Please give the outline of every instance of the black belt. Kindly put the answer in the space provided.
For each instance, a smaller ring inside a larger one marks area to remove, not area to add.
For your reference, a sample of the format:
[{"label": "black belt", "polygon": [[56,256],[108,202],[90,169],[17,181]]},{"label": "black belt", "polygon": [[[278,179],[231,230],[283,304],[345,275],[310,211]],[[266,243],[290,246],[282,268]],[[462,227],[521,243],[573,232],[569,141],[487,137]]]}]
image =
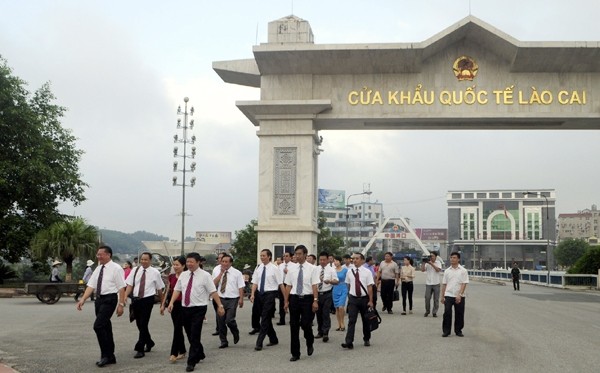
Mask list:
[{"label": "black belt", "polygon": [[368,298],[368,296],[367,295],[358,297],[353,295],[349,294],[349,298],[350,297],[358,299]]},{"label": "black belt", "polygon": [[113,297],[117,297],[117,293],[109,293],[111,294],[97,295],[96,294],[96,298],[102,298]]},{"label": "black belt", "polygon": [[313,294],[307,294],[299,295],[293,294],[290,296],[300,299],[311,297],[313,297]]},{"label": "black belt", "polygon": [[319,292],[319,294],[324,294],[331,293],[332,292],[332,288],[331,290],[322,292]]},{"label": "black belt", "polygon": [[279,290],[275,290],[271,291],[265,291],[262,293],[258,292],[258,294],[263,295],[274,293],[277,293],[278,291]]}]

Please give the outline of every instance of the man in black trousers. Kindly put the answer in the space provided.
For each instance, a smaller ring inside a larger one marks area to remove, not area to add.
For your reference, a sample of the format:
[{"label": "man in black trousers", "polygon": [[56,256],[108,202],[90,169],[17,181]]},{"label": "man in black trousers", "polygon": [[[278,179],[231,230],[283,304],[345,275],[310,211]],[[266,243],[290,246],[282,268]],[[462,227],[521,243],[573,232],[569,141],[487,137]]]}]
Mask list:
[{"label": "man in black trousers", "polygon": [[318,309],[318,300],[319,268],[306,261],[308,250],[304,245],[298,245],[295,250],[298,267],[289,272],[286,278],[285,285],[286,287],[284,295],[285,299],[284,304],[284,309],[289,310],[290,314],[291,356],[290,361],[294,362],[300,359],[300,327],[303,330],[307,348],[307,355],[310,356],[314,353],[314,337],[312,327],[312,323],[314,319],[314,314]]},{"label": "man in black trousers", "polygon": [[254,303],[258,302],[257,314],[260,314],[260,328],[255,347],[256,352],[263,350],[263,341],[268,335],[269,339],[267,346],[273,346],[278,344],[278,339],[272,323],[272,317],[274,313],[275,305],[275,301],[278,291],[282,286],[282,282],[281,273],[276,265],[271,262],[272,258],[271,250],[265,249],[260,252],[261,263],[254,272],[252,278],[252,287],[250,301]]},{"label": "man in black trousers", "polygon": [[160,273],[157,269],[150,266],[152,258],[152,253],[145,252],[140,255],[139,260],[140,264],[126,280],[127,287],[126,292],[126,298],[132,295],[132,306],[134,310],[136,325],[139,331],[139,335],[138,340],[134,348],[136,352],[134,358],[143,358],[146,352],[150,352],[155,344],[151,337],[149,330],[149,323],[157,291],[160,296],[160,304],[162,304],[164,299],[164,294],[163,290],[165,286]]},{"label": "man in black trousers", "polygon": [[359,313],[361,317],[363,329],[363,340],[365,346],[370,346],[371,333],[369,324],[366,319],[366,313],[368,309],[373,307],[373,277],[371,271],[363,266],[366,258],[360,253],[353,254],[354,268],[349,270],[346,278],[346,282],[349,286],[348,303],[348,327],[345,342],[340,345],[347,349],[353,349],[353,345],[355,330],[355,326]]},{"label": "man in black trousers", "polygon": [[112,330],[111,318],[116,309],[117,316],[120,317],[123,313],[126,299],[125,294],[125,286],[124,273],[122,267],[112,261],[112,249],[108,246],[100,246],[97,251],[96,257],[98,261],[98,266],[88,281],[88,285],[83,296],[77,304],[77,310],[81,311],[86,299],[90,297],[94,291],[96,292],[95,309],[96,319],[94,323],[94,330],[96,334],[101,351],[101,359],[95,363],[99,367],[103,367],[109,364],[116,364],[116,358],[114,354],[115,347]]}]

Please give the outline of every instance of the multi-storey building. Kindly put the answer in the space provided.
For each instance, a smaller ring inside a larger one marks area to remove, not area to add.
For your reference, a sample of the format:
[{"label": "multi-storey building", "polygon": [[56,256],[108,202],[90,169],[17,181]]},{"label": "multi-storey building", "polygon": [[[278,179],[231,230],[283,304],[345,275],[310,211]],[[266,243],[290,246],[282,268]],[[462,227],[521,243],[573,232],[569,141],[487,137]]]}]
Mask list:
[{"label": "multi-storey building", "polygon": [[448,236],[450,251],[460,251],[463,263],[468,268],[491,268],[509,266],[516,261],[522,269],[542,269],[549,262],[552,269],[552,248],[555,244],[556,235],[555,204],[556,197],[553,189],[538,189],[526,193],[522,190],[486,190],[452,191],[447,192],[448,214]]},{"label": "multi-storey building", "polygon": [[334,236],[342,237],[348,244],[351,251],[359,251],[364,248],[371,238],[379,225],[383,222],[384,215],[383,210],[383,203],[374,202],[358,202],[360,203],[350,204],[345,208],[319,208],[327,220],[326,225]]},{"label": "multi-storey building", "polygon": [[600,211],[598,210],[596,205],[592,205],[590,209],[585,209],[576,213],[569,213],[559,214],[558,219],[558,241],[568,238],[584,239],[592,244],[597,244],[600,233]]}]

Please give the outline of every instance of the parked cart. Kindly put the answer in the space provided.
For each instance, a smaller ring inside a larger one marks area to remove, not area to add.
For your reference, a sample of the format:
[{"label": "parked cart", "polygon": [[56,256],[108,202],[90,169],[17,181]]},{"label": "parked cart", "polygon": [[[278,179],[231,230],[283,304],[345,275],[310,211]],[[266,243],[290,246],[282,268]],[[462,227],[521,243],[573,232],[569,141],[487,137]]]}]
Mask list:
[{"label": "parked cart", "polygon": [[65,282],[60,283],[54,282],[49,282],[47,283],[29,283],[25,284],[25,292],[28,294],[35,295],[42,302],[48,304],[54,304],[61,298],[62,294],[84,292],[85,290],[85,284],[72,282],[69,283]]}]

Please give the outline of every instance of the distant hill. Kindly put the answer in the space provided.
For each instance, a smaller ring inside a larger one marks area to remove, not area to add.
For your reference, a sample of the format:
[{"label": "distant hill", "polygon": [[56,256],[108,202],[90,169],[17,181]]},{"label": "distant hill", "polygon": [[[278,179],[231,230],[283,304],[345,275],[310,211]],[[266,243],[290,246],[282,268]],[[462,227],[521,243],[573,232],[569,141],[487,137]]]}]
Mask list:
[{"label": "distant hill", "polygon": [[99,229],[102,236],[102,241],[113,249],[114,253],[137,254],[139,250],[144,249],[145,248],[141,241],[167,241],[170,239],[167,237],[144,231],[137,231],[133,233],[126,233],[118,231],[105,229]]}]

